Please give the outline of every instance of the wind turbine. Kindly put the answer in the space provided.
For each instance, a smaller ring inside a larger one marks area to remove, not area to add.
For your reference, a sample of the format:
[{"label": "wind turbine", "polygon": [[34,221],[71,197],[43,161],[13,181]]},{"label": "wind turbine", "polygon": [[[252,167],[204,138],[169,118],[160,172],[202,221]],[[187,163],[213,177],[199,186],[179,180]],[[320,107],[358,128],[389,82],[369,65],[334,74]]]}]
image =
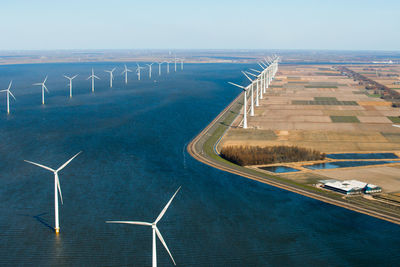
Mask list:
[{"label": "wind turbine", "polygon": [[11,95],[14,99],[15,100],[16,100],[15,96],[11,93],[10,89],[12,84],[12,81],[10,81],[8,88],[4,90],[1,90],[0,92],[6,92],[7,106],[7,114],[11,113],[10,112],[9,103],[9,96]]},{"label": "wind turbine", "polygon": [[169,74],[169,64],[170,62],[169,61],[165,61],[166,64],[167,62],[167,74]]},{"label": "wind turbine", "polygon": [[106,73],[107,71],[110,75],[110,88],[112,88],[113,75],[113,71],[114,72],[116,68],[115,67],[111,70],[105,70]]},{"label": "wind turbine", "polygon": [[175,73],[177,70],[177,59],[175,55],[174,64],[175,68],[174,66],[175,69]]},{"label": "wind turbine", "polygon": [[253,84],[253,80],[250,78],[249,77],[246,73],[242,71],[242,72],[246,77],[247,78],[248,78],[251,83],[251,107],[250,116],[254,116],[254,95],[253,90],[254,92],[253,86],[254,88]]},{"label": "wind turbine", "polygon": [[[259,105],[259,84],[257,79],[256,81],[256,107],[260,106]],[[246,73],[253,76],[254,77],[258,78],[258,76],[252,73],[246,71]]]},{"label": "wind turbine", "polygon": [[132,70],[128,69],[126,65],[124,65],[124,72],[123,70],[122,74],[125,74],[125,84],[129,83],[128,82],[128,72],[132,72]]},{"label": "wind turbine", "polygon": [[153,223],[146,222],[132,221],[106,221],[106,223],[130,224],[138,225],[151,226],[152,228],[152,267],[156,267],[157,265],[156,241],[156,235],[161,242],[164,246],[168,253],[175,266],[176,264],[173,257],[166,244],[161,234],[161,233],[157,227],[157,223],[161,220],[172,201],[180,189],[182,187],[179,187],[175,193],[166,205]]},{"label": "wind turbine", "polygon": [[227,82],[230,84],[240,88],[244,91],[244,108],[243,115],[244,113],[243,124],[243,128],[246,129],[247,129],[247,114],[246,116],[247,110],[247,91],[246,87],[241,86],[231,82]]},{"label": "wind turbine", "polygon": [[58,191],[60,195],[61,203],[63,204],[62,194],[61,191],[59,178],[58,173],[60,171],[68,165],[74,158],[78,156],[81,152],[79,152],[71,158],[57,169],[55,170],[51,168],[31,161],[25,160],[24,161],[40,167],[50,171],[54,173],[54,184],[55,182],[54,189],[55,193],[54,197],[55,203],[55,230],[56,234],[58,234],[60,229],[59,224],[58,200]]},{"label": "wind turbine", "polygon": [[254,69],[249,69],[260,74],[257,76],[258,78],[257,84],[258,83],[260,82],[261,86],[260,84],[260,99],[263,99],[263,95],[262,80],[262,72],[258,70]]},{"label": "wind turbine", "polygon": [[184,60],[185,59],[181,58],[181,70],[185,69],[184,68]]},{"label": "wind turbine", "polygon": [[70,95],[70,98],[72,98],[72,80],[78,76],[79,75],[72,76],[74,77],[69,77],[65,75],[63,76],[69,80]]},{"label": "wind turbine", "polygon": [[44,90],[46,90],[49,94],[49,92],[46,86],[45,87],[45,83],[47,80],[48,76],[46,76],[44,81],[41,83],[36,83],[32,85],[39,86],[39,84],[42,88],[42,103],[44,106],[45,101],[44,103]]},{"label": "wind turbine", "polygon": [[149,68],[149,79],[151,79],[152,69],[152,65],[155,63],[150,63],[152,64],[146,64]]},{"label": "wind turbine", "polygon": [[139,63],[138,65],[137,63],[137,67],[136,71],[138,76],[138,80],[140,81],[140,69],[144,69],[144,67],[140,67]]},{"label": "wind turbine", "polygon": [[159,76],[161,76],[161,65],[166,62],[157,62],[157,63],[159,66],[158,71],[159,69],[158,73],[159,71]]},{"label": "wind turbine", "polygon": [[86,80],[91,79],[92,87],[92,91],[93,93],[95,89],[94,88],[94,79],[99,79],[100,81],[100,78],[95,75],[94,72],[93,67],[92,69],[92,75],[87,78],[88,79]]}]

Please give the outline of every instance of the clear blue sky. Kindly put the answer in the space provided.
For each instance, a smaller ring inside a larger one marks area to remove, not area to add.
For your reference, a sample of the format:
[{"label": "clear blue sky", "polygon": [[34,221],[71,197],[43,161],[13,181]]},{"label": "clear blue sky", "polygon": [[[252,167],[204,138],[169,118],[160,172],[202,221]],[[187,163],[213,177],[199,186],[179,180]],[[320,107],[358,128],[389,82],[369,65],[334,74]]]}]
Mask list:
[{"label": "clear blue sky", "polygon": [[29,49],[193,49],[327,49],[350,50],[400,50],[400,0],[305,0],[301,1],[287,0],[211,0],[194,1],[164,0],[143,1],[127,0],[0,0],[0,50]]}]

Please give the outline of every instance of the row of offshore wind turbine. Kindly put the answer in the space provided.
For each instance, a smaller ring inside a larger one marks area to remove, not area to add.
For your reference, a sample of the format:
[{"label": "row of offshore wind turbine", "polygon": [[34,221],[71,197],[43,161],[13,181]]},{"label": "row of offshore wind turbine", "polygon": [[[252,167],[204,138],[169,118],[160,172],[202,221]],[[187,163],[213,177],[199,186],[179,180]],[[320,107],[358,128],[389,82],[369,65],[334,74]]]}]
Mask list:
[{"label": "row of offshore wind turbine", "polygon": [[[227,82],[230,84],[240,88],[243,90],[244,101],[243,106],[243,128],[246,129],[248,128],[247,121],[247,102],[250,101],[250,116],[254,116],[254,108],[259,106],[259,99],[263,99],[263,94],[267,93],[267,89],[274,78],[278,70],[278,66],[280,58],[275,55],[271,57],[264,58],[257,63],[261,69],[252,68],[248,71],[242,71],[242,73],[250,82],[249,86],[244,86],[236,84],[232,82]],[[251,89],[250,100],[247,93]],[[256,92],[254,94],[254,88],[256,88]],[[253,79],[249,77],[252,75]]]},{"label": "row of offshore wind turbine", "polygon": [[[152,266],[155,267],[157,266],[157,252],[156,254],[157,236],[160,241],[168,253],[174,265],[177,265],[162,235],[157,226],[157,224],[162,218],[166,212],[174,198],[181,188],[180,186],[161,211],[157,218],[152,223],[148,222],[134,221],[106,221],[106,223],[125,224],[137,225],[152,226]],[[26,162],[52,172],[54,175],[54,209],[55,223],[54,230],[57,235],[60,231],[59,214],[59,197],[62,205],[63,201],[59,176],[59,172],[65,168],[69,163],[79,155],[83,151],[80,151],[62,165],[56,169],[28,160],[23,160]]]},{"label": "row of offshore wind turbine", "polygon": [[[15,101],[17,97],[10,91],[13,81],[10,81],[8,88],[0,91],[6,93],[6,98],[7,114],[10,114],[10,95]],[[48,77],[47,75],[42,82],[32,84],[35,86],[41,86],[41,102],[43,106],[45,103],[45,92],[50,93],[46,85]],[[175,62],[175,73],[177,69],[176,65],[178,60],[176,57],[174,61],[168,61],[156,62],[158,65],[158,76],[162,76],[162,64],[166,64],[166,71],[168,75],[170,72],[169,64]],[[73,94],[73,80],[79,75],[69,76],[64,74],[63,77],[68,79],[69,97],[72,98]],[[91,74],[87,79],[87,80],[91,79],[91,90],[94,94],[95,90],[95,79],[100,80],[100,78],[94,73],[94,69],[92,67]],[[117,68],[115,67],[110,70],[103,70],[109,74],[109,88],[113,88],[114,72]],[[133,71],[126,66],[128,65],[124,65],[124,69],[121,74],[124,78],[125,84],[128,84],[128,73]],[[136,72],[137,78],[139,82],[141,79],[141,70],[145,69],[147,68],[140,66],[137,62]],[[155,63],[146,64],[149,71],[149,78],[151,81],[152,75],[152,65]],[[181,70],[183,70],[184,59],[179,59],[181,62]]]}]

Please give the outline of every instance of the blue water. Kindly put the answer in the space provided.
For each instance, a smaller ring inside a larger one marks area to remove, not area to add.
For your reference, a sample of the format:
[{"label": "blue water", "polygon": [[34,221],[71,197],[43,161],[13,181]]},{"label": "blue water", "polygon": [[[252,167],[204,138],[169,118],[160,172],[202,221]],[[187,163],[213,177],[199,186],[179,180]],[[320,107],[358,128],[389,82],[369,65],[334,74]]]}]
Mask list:
[{"label": "blue water", "polygon": [[399,157],[396,154],[392,153],[345,153],[339,153],[337,154],[327,154],[326,157],[333,159],[394,159]]},{"label": "blue water", "polygon": [[280,173],[295,172],[300,171],[297,169],[285,166],[270,166],[268,167],[260,167],[260,169],[261,169],[276,173]]},{"label": "blue water", "polygon": [[380,165],[390,163],[400,163],[400,161],[337,161],[337,162],[317,163],[318,164],[308,165],[303,165],[303,167],[314,170],[323,169],[332,169],[336,168],[355,167],[363,166],[376,165]]},{"label": "blue water", "polygon": [[[174,257],[178,266],[334,266],[396,266],[400,259],[400,227],[396,225],[285,191],[212,168],[194,160],[185,151],[186,144],[214,118],[240,92],[225,82],[246,83],[240,72],[246,66],[223,64],[185,65],[185,70],[158,78],[154,72],[157,82],[151,81],[143,74],[143,82],[132,81],[125,87],[121,76],[117,75],[113,89],[108,88],[108,75],[102,71],[118,65],[117,74],[121,73],[123,64],[103,63],[87,64],[57,64],[0,66],[0,87],[6,87],[10,79],[15,80],[13,90],[18,101],[11,103],[12,114],[8,118],[4,113],[4,94],[0,99],[0,266],[30,265],[37,266],[151,266],[151,229],[139,226],[105,224],[105,220],[130,220],[153,221],[178,187],[183,186],[158,226]],[[51,173],[22,161],[26,159],[57,167],[80,150],[84,151],[60,173],[60,178],[64,204],[60,209],[61,234],[57,237],[46,224],[53,226],[53,177]],[[50,91],[45,106],[40,106],[40,89],[30,85],[42,80],[47,73],[49,77],[47,86]],[[81,74],[75,81],[75,96],[69,101],[67,84],[62,74]],[[92,66],[102,80],[96,82],[96,94],[90,93],[90,83],[86,79]],[[173,266],[163,246],[158,242],[158,261],[160,266]]]}]

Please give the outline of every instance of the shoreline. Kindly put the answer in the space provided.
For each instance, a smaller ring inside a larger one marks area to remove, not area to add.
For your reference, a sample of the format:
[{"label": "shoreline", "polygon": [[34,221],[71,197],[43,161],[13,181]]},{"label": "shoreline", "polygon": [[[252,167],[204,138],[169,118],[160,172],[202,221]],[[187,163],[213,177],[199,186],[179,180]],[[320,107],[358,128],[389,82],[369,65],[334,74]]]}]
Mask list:
[{"label": "shoreline", "polygon": [[238,108],[239,112],[233,117],[232,121],[240,114],[241,102],[243,92],[241,93],[224,109],[196,136],[191,140],[187,146],[187,152],[195,159],[205,164],[220,170],[241,176],[245,178],[253,180],[308,197],[327,203],[387,221],[395,224],[400,225],[400,214],[397,214],[368,207],[347,202],[342,198],[343,196],[331,192],[327,192],[307,185],[301,184],[279,177],[236,165],[223,159],[215,152],[214,148],[226,131],[230,127],[231,123],[224,123],[227,118],[232,114],[236,114],[234,111]]}]

